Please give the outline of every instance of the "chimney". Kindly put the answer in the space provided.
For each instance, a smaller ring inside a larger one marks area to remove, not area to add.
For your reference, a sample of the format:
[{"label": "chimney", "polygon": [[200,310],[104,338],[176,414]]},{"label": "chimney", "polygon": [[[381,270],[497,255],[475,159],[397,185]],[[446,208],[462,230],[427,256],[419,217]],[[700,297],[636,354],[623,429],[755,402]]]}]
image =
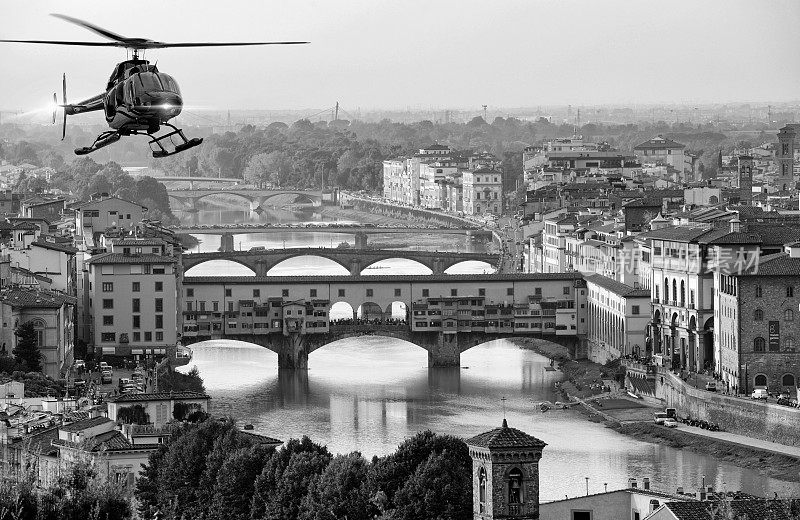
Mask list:
[{"label": "chimney", "polygon": [[677,494],[682,495],[684,492],[684,488],[682,486],[678,486],[676,492]]},{"label": "chimney", "polygon": [[650,480],[648,477],[644,477],[642,480],[643,489],[646,490],[650,490]]},{"label": "chimney", "polygon": [[629,478],[628,481],[628,488],[632,488],[634,489],[638,488],[637,481],[637,479],[635,478]]},{"label": "chimney", "polygon": [[707,497],[705,488],[701,487],[700,487],[696,494],[696,499],[701,501],[705,501]]},{"label": "chimney", "polygon": [[707,494],[711,494],[715,491],[714,490],[713,486],[710,486],[710,485],[706,487],[706,490]]}]

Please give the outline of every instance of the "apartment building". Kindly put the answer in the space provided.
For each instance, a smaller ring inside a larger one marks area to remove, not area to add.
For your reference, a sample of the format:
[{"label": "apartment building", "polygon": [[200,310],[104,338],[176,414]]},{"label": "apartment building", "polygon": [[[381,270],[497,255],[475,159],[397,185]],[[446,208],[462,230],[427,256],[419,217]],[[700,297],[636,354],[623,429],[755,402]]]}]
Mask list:
[{"label": "apartment building", "polygon": [[177,328],[177,282],[179,273],[176,266],[177,260],[167,252],[164,243],[153,239],[139,240],[123,240],[110,251],[92,256],[87,262],[90,328],[89,333],[90,343],[100,353],[108,355],[143,356],[168,354],[178,343]]},{"label": "apartment building", "polygon": [[646,329],[650,319],[650,290],[632,286],[601,275],[593,274],[585,277],[587,286],[588,322],[588,338],[589,356],[591,360],[602,364],[627,355],[648,356]]},{"label": "apartment building", "polygon": [[503,175],[501,170],[485,168],[481,165],[477,169],[464,171],[462,179],[463,187],[463,199],[464,213],[471,215],[502,215],[503,209]]}]

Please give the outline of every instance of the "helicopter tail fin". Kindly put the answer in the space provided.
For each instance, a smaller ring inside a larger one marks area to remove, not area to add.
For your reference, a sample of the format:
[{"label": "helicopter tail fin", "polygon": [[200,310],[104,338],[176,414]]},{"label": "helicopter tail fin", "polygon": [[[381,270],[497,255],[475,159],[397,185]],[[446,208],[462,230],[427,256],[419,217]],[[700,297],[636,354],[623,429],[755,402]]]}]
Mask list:
[{"label": "helicopter tail fin", "polygon": [[[66,76],[64,72],[62,79],[63,80],[62,85],[62,103],[65,107],[67,105],[66,94]],[[66,132],[66,127],[67,113],[65,108],[63,113],[62,134],[62,142],[65,138]]]}]

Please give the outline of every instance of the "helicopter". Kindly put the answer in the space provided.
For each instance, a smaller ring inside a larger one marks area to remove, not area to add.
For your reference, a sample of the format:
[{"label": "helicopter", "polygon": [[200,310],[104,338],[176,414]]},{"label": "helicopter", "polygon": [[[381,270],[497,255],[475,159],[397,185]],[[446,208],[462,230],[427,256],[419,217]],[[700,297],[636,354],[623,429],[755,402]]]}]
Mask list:
[{"label": "helicopter", "polygon": [[[310,43],[299,41],[262,42],[186,42],[168,43],[142,38],[128,38],[79,19],[60,14],[51,14],[53,16],[85,28],[112,41],[107,42],[36,40],[16,40],[0,39],[0,42],[84,46],[109,46],[125,48],[131,52],[130,58],[116,65],[103,93],[76,103],[67,103],[66,74],[62,76],[62,103],[58,104],[57,95],[53,93],[53,123],[55,125],[58,107],[63,107],[62,141],[65,137],[67,116],[102,110],[110,129],[100,134],[91,145],[75,149],[75,155],[85,155],[116,142],[123,136],[146,135],[150,137],[149,145],[154,158],[161,158],[176,154],[201,144],[202,138],[187,139],[182,130],[167,122],[182,113],[183,101],[178,83],[173,77],[158,70],[157,66],[144,59],[145,50],[167,48],[276,45],[300,45]],[[162,126],[168,129],[166,133],[157,135]]]}]

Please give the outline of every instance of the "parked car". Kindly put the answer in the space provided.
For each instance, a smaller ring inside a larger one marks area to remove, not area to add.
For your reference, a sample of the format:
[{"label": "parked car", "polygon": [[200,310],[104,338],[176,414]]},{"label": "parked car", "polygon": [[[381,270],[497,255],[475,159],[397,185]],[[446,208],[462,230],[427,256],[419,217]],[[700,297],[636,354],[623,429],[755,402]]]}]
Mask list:
[{"label": "parked car", "polygon": [[107,362],[103,361],[99,363],[99,368],[101,372],[106,371],[113,371],[112,367],[107,363]]},{"label": "parked car", "polygon": [[675,408],[667,408],[666,407],[665,412],[666,413],[668,418],[675,419],[677,419],[677,412]]},{"label": "parked car", "polygon": [[752,396],[751,394],[752,399],[762,399],[766,400],[768,398],[768,394],[767,389],[763,388],[758,388],[753,391]]},{"label": "parked car", "polygon": [[710,381],[706,383],[705,388],[708,391],[712,392],[716,392],[717,391],[716,382]]},{"label": "parked car", "polygon": [[78,359],[79,360],[75,360],[73,367],[77,370],[84,370],[86,369],[86,365],[84,360]]},{"label": "parked car", "polygon": [[666,413],[664,412],[655,412],[654,415],[654,423],[657,424],[663,425],[664,424],[666,419],[668,418]]},{"label": "parked car", "polygon": [[101,384],[109,384],[113,382],[112,376],[112,372],[108,370],[104,370],[101,374]]},{"label": "parked car", "polygon": [[678,424],[676,419],[674,418],[669,417],[664,420],[663,425],[669,428],[676,428]]}]

